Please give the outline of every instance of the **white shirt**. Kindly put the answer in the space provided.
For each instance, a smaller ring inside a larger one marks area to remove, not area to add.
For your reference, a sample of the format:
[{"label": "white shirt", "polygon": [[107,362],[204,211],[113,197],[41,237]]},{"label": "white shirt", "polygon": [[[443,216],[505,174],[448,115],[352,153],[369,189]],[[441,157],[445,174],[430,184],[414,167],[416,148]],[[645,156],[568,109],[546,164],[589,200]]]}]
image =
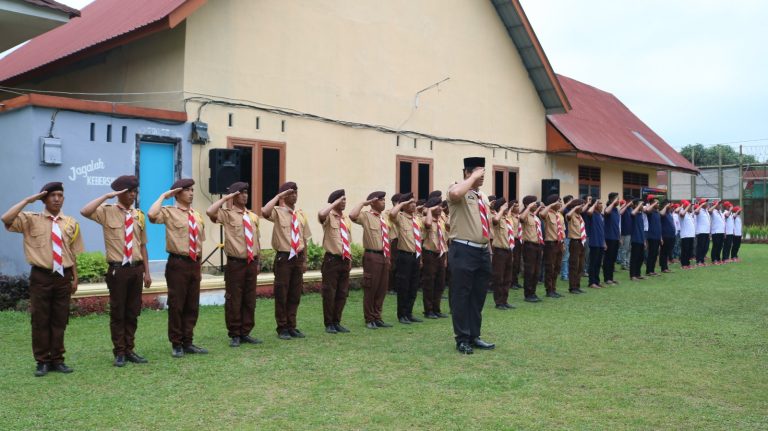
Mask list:
[{"label": "white shirt", "polygon": [[733,215],[729,213],[727,217],[725,219],[725,234],[728,235],[733,235],[734,233],[734,217]]},{"label": "white shirt", "polygon": [[680,217],[678,213],[677,212],[673,212],[672,216],[675,228],[675,229],[676,234],[679,234],[681,229]]},{"label": "white shirt", "polygon": [[737,236],[741,237],[742,235],[742,221],[739,215],[735,215],[734,218],[734,235]]},{"label": "white shirt", "polygon": [[680,238],[695,238],[695,222],[694,220],[695,214],[686,212],[681,218],[681,223]]},{"label": "white shirt", "polygon": [[724,218],[722,214],[719,210],[715,209],[711,215],[711,234],[725,234],[725,222]]},{"label": "white shirt", "polygon": [[711,221],[710,216],[708,212],[705,208],[702,208],[696,216],[695,214],[696,220],[696,225],[695,232],[698,236],[698,234],[710,234]]},{"label": "white shirt", "polygon": [[647,232],[648,232],[649,228],[649,224],[647,215],[643,210],[642,215],[642,216],[644,227],[644,231]]}]

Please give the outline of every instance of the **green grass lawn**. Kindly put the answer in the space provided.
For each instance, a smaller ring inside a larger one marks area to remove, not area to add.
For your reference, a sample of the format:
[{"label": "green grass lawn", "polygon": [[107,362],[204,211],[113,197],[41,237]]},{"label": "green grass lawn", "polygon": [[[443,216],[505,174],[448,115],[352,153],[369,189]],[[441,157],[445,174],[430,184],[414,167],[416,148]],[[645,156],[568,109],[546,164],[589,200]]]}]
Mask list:
[{"label": "green grass lawn", "polygon": [[[638,283],[629,283],[627,271],[618,272],[619,286],[535,304],[522,303],[520,290],[511,294],[517,309],[505,312],[494,309],[489,295],[484,314],[483,338],[498,344],[496,350],[462,357],[454,349],[450,318],[374,331],[363,328],[361,292],[351,293],[344,322],[353,332],[329,336],[323,332],[320,295],[306,295],[299,310],[299,326],[308,336],[304,340],[281,341],[275,337],[272,301],[258,301],[256,335],[266,341],[259,346],[228,347],[222,307],[202,307],[195,342],[210,349],[210,354],[173,359],[166,339],[166,312],[146,311],[140,317],[137,348],[151,363],[113,368],[107,315],[72,318],[66,336],[67,362],[76,372],[69,375],[52,373],[43,378],[34,378],[28,314],[0,312],[0,429],[285,429],[450,429],[745,430],[768,429],[768,246],[744,246],[742,250],[742,263],[675,273]],[[385,319],[394,323],[394,296],[387,296]]]}]

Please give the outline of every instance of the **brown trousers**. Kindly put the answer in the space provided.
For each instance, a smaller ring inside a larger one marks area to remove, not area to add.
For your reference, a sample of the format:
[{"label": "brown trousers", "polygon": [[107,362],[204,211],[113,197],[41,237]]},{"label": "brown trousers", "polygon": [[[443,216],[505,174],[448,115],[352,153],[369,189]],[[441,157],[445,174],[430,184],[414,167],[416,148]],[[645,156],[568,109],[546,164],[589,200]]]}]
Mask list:
[{"label": "brown trousers", "polygon": [[321,267],[322,281],[322,294],[324,325],[326,326],[340,323],[349,292],[349,276],[351,268],[351,261],[343,259],[341,256],[326,253]]},{"label": "brown trousers", "polygon": [[230,338],[249,335],[255,324],[254,317],[256,302],[256,296],[257,278],[260,271],[260,264],[257,256],[249,263],[244,259],[237,259],[228,257],[224,272],[225,288],[225,324]]},{"label": "brown trousers", "polygon": [[364,272],[362,284],[364,297],[363,300],[363,310],[366,323],[382,320],[382,313],[383,305],[389,284],[390,266],[390,260],[386,258],[383,254],[377,253],[366,252],[363,257],[363,270]]},{"label": "brown trousers", "polygon": [[539,279],[541,267],[541,262],[543,246],[534,242],[524,242],[522,248],[523,267],[524,279],[524,293],[525,297],[535,296],[537,284]]},{"label": "brown trousers", "polygon": [[396,292],[395,277],[396,262],[396,258],[398,253],[398,237],[390,241],[390,251],[391,249],[390,258],[389,274],[388,287],[388,291],[392,292]]},{"label": "brown trousers", "polygon": [[125,355],[133,351],[135,347],[135,334],[137,329],[138,317],[141,312],[144,265],[140,264],[134,267],[126,266],[110,265],[106,277],[106,283],[109,291],[110,305],[110,330],[114,355]]},{"label": "brown trousers", "polygon": [[424,314],[433,313],[441,313],[441,300],[446,284],[446,272],[447,252],[441,258],[438,253],[426,250],[424,250],[422,260],[422,267],[420,275],[420,280],[424,310]]},{"label": "brown trousers", "polygon": [[274,265],[274,286],[276,330],[278,333],[285,330],[296,329],[296,322],[297,312],[300,302],[303,289],[303,276],[306,259],[306,251],[302,251],[299,255],[289,260],[289,252],[277,252],[275,256]]},{"label": "brown trousers", "polygon": [[546,241],[544,247],[545,277],[545,288],[547,293],[551,293],[556,292],[556,288],[557,280],[560,274],[562,265],[562,261],[564,250],[564,243],[557,241]]},{"label": "brown trousers", "polygon": [[70,268],[65,269],[63,277],[47,269],[32,267],[29,280],[30,286],[30,302],[32,337],[32,347],[35,360],[39,362],[57,364],[64,362],[64,335],[69,317],[69,309],[73,276]]},{"label": "brown trousers", "polygon": [[514,284],[519,284],[519,276],[521,272],[522,248],[523,250],[522,243],[519,239],[515,239],[515,247],[512,253],[512,267],[511,282],[514,286]]},{"label": "brown trousers", "polygon": [[584,269],[584,262],[585,248],[580,239],[575,239],[571,238],[569,249],[570,256],[569,257],[569,290],[573,291],[580,288],[580,283]]},{"label": "brown trousers", "polygon": [[175,346],[190,346],[193,342],[194,330],[199,313],[200,283],[201,279],[200,262],[185,258],[169,256],[165,270],[165,274],[168,290],[168,333],[169,341]]},{"label": "brown trousers", "polygon": [[508,249],[504,249],[495,247],[493,250],[492,261],[492,268],[491,283],[494,294],[494,300],[496,305],[508,304],[509,291],[512,285],[513,261],[513,252]]}]

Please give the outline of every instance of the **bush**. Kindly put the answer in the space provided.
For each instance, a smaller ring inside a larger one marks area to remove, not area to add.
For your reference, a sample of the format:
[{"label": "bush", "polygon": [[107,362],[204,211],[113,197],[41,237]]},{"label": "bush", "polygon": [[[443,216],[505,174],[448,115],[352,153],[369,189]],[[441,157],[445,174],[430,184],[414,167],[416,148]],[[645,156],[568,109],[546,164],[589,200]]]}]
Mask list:
[{"label": "bush", "polygon": [[29,295],[29,282],[28,277],[22,276],[10,276],[0,275],[0,310],[16,309],[18,304],[23,303],[28,303]]},{"label": "bush", "polygon": [[273,272],[275,253],[274,249],[262,249],[260,253],[260,272],[265,274],[265,272],[269,273]]},{"label": "bush", "polygon": [[[321,269],[325,251],[321,245],[315,244],[311,239],[307,246],[306,252],[307,258],[307,270],[319,270]],[[272,249],[262,249],[260,253],[260,273],[269,273],[273,272],[274,266],[275,251]],[[358,243],[351,244],[352,258],[352,268],[362,267],[362,260],[364,252],[364,248]]]},{"label": "bush", "polygon": [[307,245],[306,253],[307,257],[307,266],[308,270],[320,270],[322,265],[323,259],[325,252],[321,245],[315,244],[311,239]]},{"label": "bush", "polygon": [[351,243],[352,261],[352,268],[362,267],[362,263],[363,259],[364,249],[362,245],[355,243]]},{"label": "bush", "polygon": [[77,269],[79,281],[84,283],[93,282],[100,282],[104,280],[108,270],[108,265],[105,256],[100,252],[85,252],[77,256]]}]

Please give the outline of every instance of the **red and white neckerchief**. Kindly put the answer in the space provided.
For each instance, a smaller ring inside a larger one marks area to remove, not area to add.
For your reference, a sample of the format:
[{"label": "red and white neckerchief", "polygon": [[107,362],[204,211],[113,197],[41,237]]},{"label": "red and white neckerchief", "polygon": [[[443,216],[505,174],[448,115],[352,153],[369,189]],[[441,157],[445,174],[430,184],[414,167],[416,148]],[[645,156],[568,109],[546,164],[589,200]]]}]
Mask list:
[{"label": "red and white neckerchief", "polygon": [[422,243],[421,234],[417,220],[415,216],[412,219],[412,224],[414,241],[416,257],[420,257],[422,250]]},{"label": "red and white neckerchief", "polygon": [[298,254],[299,241],[300,237],[299,230],[299,222],[296,210],[291,211],[292,216],[291,227],[291,248],[289,256],[289,260],[297,256]]},{"label": "red and white neckerchief", "polygon": [[342,258],[345,259],[351,260],[351,253],[350,244],[349,231],[347,226],[344,220],[343,214],[340,214],[340,232],[342,247]]},{"label": "red and white neckerchief", "polygon": [[247,263],[253,262],[254,258],[254,246],[253,231],[252,220],[250,216],[249,211],[245,210],[243,214],[243,219],[244,235],[247,252]]},{"label": "red and white neckerchief", "polygon": [[445,252],[444,237],[443,230],[441,224],[439,220],[438,219],[436,223],[437,225],[438,247],[439,252],[439,256],[441,257],[443,256]]},{"label": "red and white neckerchief", "polygon": [[511,220],[509,218],[505,218],[506,227],[507,233],[508,245],[510,250],[514,250],[515,246],[515,233],[512,224]]},{"label": "red and white neckerchief", "polygon": [[518,224],[517,228],[516,239],[522,241],[523,233],[523,228],[522,223],[518,217]]},{"label": "red and white neckerchief", "polygon": [[189,257],[193,260],[197,261],[197,252],[198,236],[199,232],[196,218],[194,214],[194,210],[190,209],[188,211],[188,220],[189,242]]},{"label": "red and white neckerchief", "polygon": [[582,245],[585,245],[587,238],[584,221],[582,217],[579,217],[580,223],[580,236]]},{"label": "red and white neckerchief", "polygon": [[484,238],[488,239],[490,238],[489,229],[488,214],[488,210],[486,205],[483,199],[482,193],[478,191],[477,193],[473,191],[477,197],[478,201],[478,207],[480,215],[480,219]]},{"label": "red and white neckerchief", "polygon": [[121,207],[117,207],[123,211],[125,215],[124,226],[124,246],[122,262],[122,266],[132,263],[133,239],[134,230],[133,225],[133,217],[131,213],[130,209],[125,209]]},{"label": "red and white neckerchief", "polygon": [[384,252],[384,255],[388,260],[391,253],[389,246],[389,226],[382,216],[379,214],[373,213],[379,217],[379,223],[381,223],[381,251]]},{"label": "red and white neckerchief", "polygon": [[535,223],[537,231],[537,235],[538,243],[540,244],[544,244],[544,240],[543,238],[541,221],[538,217],[534,215]]},{"label": "red and white neckerchief", "polygon": [[563,242],[565,238],[564,226],[559,215],[560,214],[556,214],[557,222],[557,237],[559,242]]},{"label": "red and white neckerchief", "polygon": [[47,216],[52,222],[52,230],[51,234],[52,246],[52,252],[53,272],[59,273],[62,276],[64,276],[64,272],[62,252],[63,246],[62,233],[57,221],[62,218],[59,216]]}]

